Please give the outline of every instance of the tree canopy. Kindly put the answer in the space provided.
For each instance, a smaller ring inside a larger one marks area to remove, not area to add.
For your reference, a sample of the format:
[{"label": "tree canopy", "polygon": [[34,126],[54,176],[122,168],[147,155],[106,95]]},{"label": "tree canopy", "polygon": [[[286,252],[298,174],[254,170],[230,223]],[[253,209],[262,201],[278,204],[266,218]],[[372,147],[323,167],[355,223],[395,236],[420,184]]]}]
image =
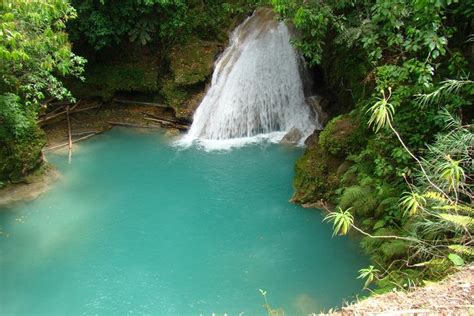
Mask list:
[{"label": "tree canopy", "polygon": [[[2,146],[0,170],[2,174],[10,172],[9,160],[4,157],[22,155],[29,157],[30,153],[20,152],[20,145],[37,138],[38,130],[36,123],[36,116],[43,102],[50,97],[60,100],[74,98],[64,86],[60,78],[67,75],[80,77],[85,60],[72,52],[66,29],[66,23],[76,17],[76,12],[67,0],[54,0],[50,1],[34,0],[5,0],[0,3],[0,129],[0,142]],[[36,148],[30,158],[21,163],[24,169],[36,159],[39,154]]]}]

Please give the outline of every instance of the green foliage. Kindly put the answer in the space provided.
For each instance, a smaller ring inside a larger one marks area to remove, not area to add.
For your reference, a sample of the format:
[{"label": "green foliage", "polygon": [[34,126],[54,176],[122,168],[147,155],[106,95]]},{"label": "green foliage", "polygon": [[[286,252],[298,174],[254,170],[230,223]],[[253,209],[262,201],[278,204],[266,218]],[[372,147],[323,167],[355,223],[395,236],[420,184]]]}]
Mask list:
[{"label": "green foliage", "polygon": [[80,78],[85,60],[71,52],[71,48],[65,28],[65,24],[76,17],[76,13],[66,0],[41,1],[37,0],[5,0],[0,3],[0,74],[0,136],[0,179],[17,181],[41,164],[41,149],[44,144],[44,136],[36,126],[36,116],[46,98],[73,100],[72,95],[63,85],[60,78],[67,75],[75,76]]},{"label": "green foliage", "polygon": [[379,202],[371,186],[365,186],[356,185],[345,188],[339,200],[338,206],[343,209],[346,209],[350,207],[353,209],[355,214],[364,218],[369,217],[377,207]]},{"label": "green foliage", "polygon": [[343,115],[334,118],[330,121],[320,134],[319,141],[320,146],[332,155],[341,157],[345,157],[356,150],[360,145],[361,141],[359,133],[356,132],[359,125],[358,121],[349,115]]},{"label": "green foliage", "polygon": [[22,181],[33,171],[39,168],[42,164],[42,155],[41,151],[45,143],[44,134],[34,123],[28,130],[27,136],[20,138],[15,138],[14,140],[8,139],[8,141],[1,139],[0,142],[0,179],[5,179],[5,182],[10,181]]},{"label": "green foliage", "polygon": [[461,184],[465,182],[465,173],[463,169],[460,165],[460,161],[455,161],[449,155],[445,157],[445,161],[440,164],[439,170],[440,177],[447,183],[449,190],[454,190],[458,189]]},{"label": "green foliage", "polygon": [[466,263],[464,261],[459,255],[452,253],[448,255],[448,259],[457,267],[462,266]]},{"label": "green foliage", "polygon": [[[368,124],[373,126],[376,133],[381,129],[388,127],[393,117],[394,112],[394,108],[392,104],[388,103],[390,96],[386,97],[384,92],[382,89],[383,98],[378,99],[378,101],[367,111],[371,114],[369,119]],[[390,94],[392,89],[389,88]]]},{"label": "green foliage", "polygon": [[385,242],[381,245],[379,250],[383,256],[384,263],[385,262],[390,262],[395,260],[404,258],[407,254],[408,253],[409,245],[406,241],[398,240],[390,240]]},{"label": "green foliage", "polygon": [[423,206],[426,202],[426,199],[421,195],[415,192],[406,192],[405,191],[404,196],[400,201],[400,205],[405,211],[405,213],[407,213],[411,216],[412,216],[418,213],[418,212]]},{"label": "green foliage", "polygon": [[474,247],[465,246],[456,244],[452,245],[449,245],[448,248],[456,253],[460,255],[463,255],[467,257],[471,257],[474,256]]},{"label": "green foliage", "polygon": [[229,21],[235,17],[250,12],[258,1],[250,0],[231,0],[225,1],[209,0],[203,1],[181,0],[121,0],[117,1],[103,0],[72,0],[73,6],[78,10],[79,19],[70,24],[70,30],[75,41],[84,42],[96,50],[115,45],[128,41],[144,45],[161,42],[170,45],[186,42],[191,35],[195,34],[204,39],[214,39],[222,34],[229,26]]},{"label": "green foliage", "polygon": [[340,208],[338,208],[338,210],[334,212],[329,213],[326,217],[325,215],[324,221],[332,221],[333,223],[333,236],[337,234],[342,235],[346,235],[350,229],[352,224],[353,224],[354,218],[350,211],[351,209],[347,209],[344,211]]},{"label": "green foliage", "polygon": [[149,0],[145,1],[127,0],[123,0],[111,2],[106,0],[75,0],[71,2],[78,12],[79,18],[71,24],[71,30],[73,38],[76,41],[81,38],[97,50],[107,46],[119,44],[125,38],[131,41],[135,41],[141,44],[146,44],[153,40],[154,35],[164,38],[169,38],[189,32],[189,25],[185,23],[188,9],[185,0]]},{"label": "green foliage", "polygon": [[441,213],[439,214],[438,214],[440,218],[453,224],[461,227],[467,229],[473,225],[474,225],[474,220],[472,217],[468,216],[451,214],[447,213]]},{"label": "green foliage", "polygon": [[20,99],[17,95],[10,93],[6,93],[0,96],[0,122],[3,122],[0,126],[0,138],[5,140],[26,137],[28,132],[34,125],[33,115],[28,115],[30,111],[20,103]]},{"label": "green foliage", "polygon": [[85,60],[73,54],[65,30],[65,23],[76,16],[73,8],[65,0],[56,0],[52,2],[20,0],[5,0],[0,5],[0,31],[2,35],[0,39],[0,71],[2,75],[0,85],[1,93],[10,92],[18,95],[27,106],[39,107],[41,101],[46,97],[54,97],[58,99],[73,98],[63,86],[57,75],[80,75]]},{"label": "green foliage", "polygon": [[366,288],[373,282],[377,273],[380,273],[380,270],[376,269],[373,265],[371,265],[367,268],[364,268],[359,270],[359,274],[358,279],[366,279],[364,286]]},{"label": "green foliage", "polygon": [[[363,237],[362,245],[371,257],[383,266],[391,269],[376,283],[385,289],[397,284],[416,284],[421,279],[437,278],[450,271],[448,255],[454,252],[464,260],[473,260],[467,251],[472,229],[472,193],[470,183],[473,175],[472,148],[474,141],[472,130],[472,105],[474,86],[469,78],[472,37],[469,26],[474,16],[474,5],[468,2],[435,0],[335,1],[273,0],[272,4],[282,18],[293,22],[300,33],[294,43],[302,52],[310,64],[321,64],[329,90],[335,91],[337,101],[345,103],[340,107],[348,108],[346,102],[351,104],[351,116],[358,118],[360,124],[352,134],[366,140],[351,148],[349,137],[338,137],[333,121],[322,131],[318,149],[339,157],[351,163],[334,189],[325,186],[324,195],[337,202],[341,209],[352,207],[356,218],[376,236],[385,228],[394,236],[406,236],[423,241],[409,246],[403,241],[375,241]],[[334,171],[328,167],[326,172],[318,174],[313,181],[318,184],[311,196],[321,197],[317,189],[324,176]],[[314,160],[296,168],[317,169],[320,160]],[[443,262],[439,264],[423,265],[427,262]],[[463,124],[454,114],[463,118]]]}]

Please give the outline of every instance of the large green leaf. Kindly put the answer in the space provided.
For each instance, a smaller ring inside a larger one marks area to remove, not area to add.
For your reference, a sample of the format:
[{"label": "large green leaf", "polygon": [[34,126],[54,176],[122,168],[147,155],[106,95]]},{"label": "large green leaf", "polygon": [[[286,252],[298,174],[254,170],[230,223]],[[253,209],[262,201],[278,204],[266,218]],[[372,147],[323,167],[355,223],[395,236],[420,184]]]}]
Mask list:
[{"label": "large green leaf", "polygon": [[448,255],[449,260],[456,266],[463,266],[465,263],[463,259],[458,255],[453,253],[452,253]]}]

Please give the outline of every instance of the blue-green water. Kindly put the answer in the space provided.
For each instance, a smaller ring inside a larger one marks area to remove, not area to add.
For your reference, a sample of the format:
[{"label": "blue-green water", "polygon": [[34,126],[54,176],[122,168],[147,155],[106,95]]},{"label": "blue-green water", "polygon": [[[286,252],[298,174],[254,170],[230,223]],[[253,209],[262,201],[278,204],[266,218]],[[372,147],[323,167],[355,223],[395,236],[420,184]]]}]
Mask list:
[{"label": "blue-green water", "polygon": [[321,223],[322,215],[317,211],[304,209],[288,202],[292,192],[293,163],[303,150],[268,144],[253,145],[224,152],[207,152],[194,148],[178,149],[170,145],[169,139],[157,133],[140,133],[134,130],[116,129],[77,146],[70,165],[65,155],[51,154],[48,158],[63,174],[49,192],[32,202],[22,204],[0,212],[0,315],[209,315],[213,313],[233,315],[266,315],[258,288],[267,289],[270,305],[284,309],[286,315],[306,314],[335,306],[358,292],[363,285],[357,278],[357,270],[368,263],[358,250],[356,242],[345,238],[331,238],[331,225]]}]

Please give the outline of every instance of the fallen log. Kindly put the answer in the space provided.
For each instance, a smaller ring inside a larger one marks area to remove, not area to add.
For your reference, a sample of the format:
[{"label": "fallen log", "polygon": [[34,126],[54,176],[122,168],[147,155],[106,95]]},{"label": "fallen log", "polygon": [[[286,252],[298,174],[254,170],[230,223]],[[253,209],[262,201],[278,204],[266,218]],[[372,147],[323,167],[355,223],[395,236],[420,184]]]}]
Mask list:
[{"label": "fallen log", "polygon": [[161,129],[161,126],[157,125],[153,126],[154,125],[144,125],[129,123],[121,122],[109,121],[108,123],[112,125],[119,126],[129,127],[142,128],[159,129]]},{"label": "fallen log", "polygon": [[167,105],[158,103],[150,102],[135,101],[129,100],[113,99],[113,102],[128,104],[146,105],[168,108],[169,106]]},{"label": "fallen log", "polygon": [[92,131],[88,131],[78,132],[72,133],[72,136],[78,136],[90,134],[99,133],[102,131],[94,130],[90,130]]},{"label": "fallen log", "polygon": [[[63,111],[50,116],[38,120],[38,124],[41,126],[46,124],[49,121],[62,115],[64,115],[69,111],[65,110]],[[101,106],[91,106],[89,107],[77,109],[73,110],[68,113],[73,114],[89,110],[98,108]]]},{"label": "fallen log", "polygon": [[166,127],[170,127],[175,128],[181,130],[188,130],[189,128],[189,126],[181,124],[176,123],[168,120],[159,119],[148,117],[143,118],[150,121],[156,122]]},{"label": "fallen log", "polygon": [[[85,140],[94,136],[101,133],[102,132],[96,132],[74,140],[72,140],[72,143],[75,143],[80,141]],[[61,148],[69,145],[69,142],[68,142],[61,144],[57,145],[47,148],[43,149],[43,151],[49,151]]]},{"label": "fallen log", "polygon": [[81,99],[75,103],[72,107],[71,109],[70,107],[70,111],[72,111],[76,109],[78,107],[82,100]]},{"label": "fallen log", "polygon": [[145,116],[149,116],[147,117],[154,118],[160,120],[167,121],[171,123],[183,125],[190,125],[190,123],[188,120],[178,119],[171,119],[160,117],[150,113],[144,112],[140,112]]}]

